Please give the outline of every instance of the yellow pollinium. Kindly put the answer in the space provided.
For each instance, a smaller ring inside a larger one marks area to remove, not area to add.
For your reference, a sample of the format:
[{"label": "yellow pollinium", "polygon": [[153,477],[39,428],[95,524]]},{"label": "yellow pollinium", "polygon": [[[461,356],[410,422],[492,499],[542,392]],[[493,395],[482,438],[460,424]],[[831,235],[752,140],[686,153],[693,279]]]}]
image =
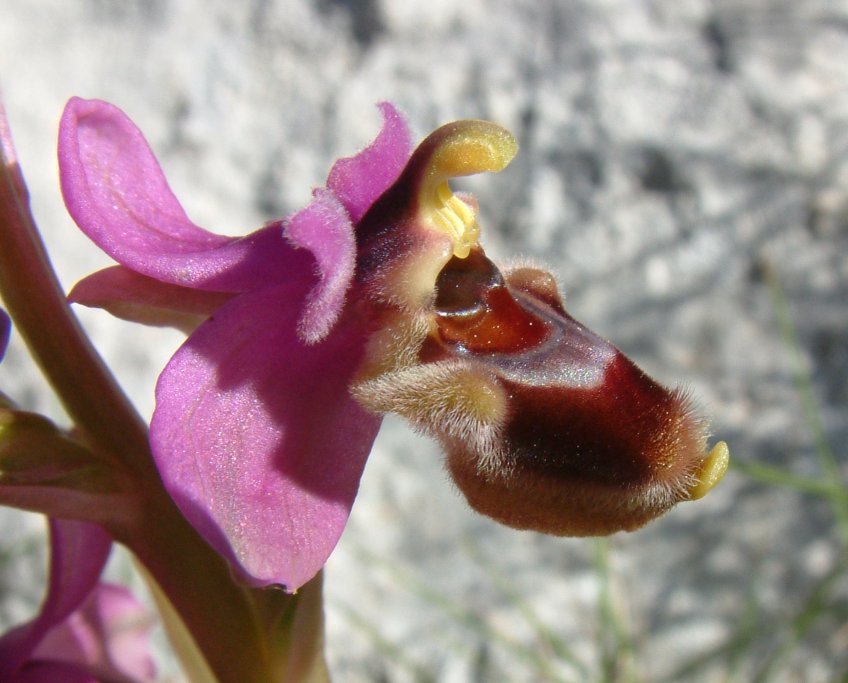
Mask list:
[{"label": "yellow pollinium", "polygon": [[716,444],[704,460],[697,482],[689,491],[690,495],[690,500],[696,500],[703,497],[722,479],[728,468],[729,464],[729,450],[727,444],[722,441]]},{"label": "yellow pollinium", "polygon": [[453,194],[448,183],[449,178],[485,172],[498,172],[507,166],[517,153],[518,146],[513,136],[503,128],[493,123],[475,120],[465,120],[444,126],[431,135],[428,141],[434,146],[427,164],[419,196],[421,213],[427,217],[433,227],[449,236],[453,243],[453,252],[456,257],[465,258],[478,242],[479,228],[476,218],[476,207]]},{"label": "yellow pollinium", "polygon": [[454,255],[460,258],[467,257],[472,247],[477,244],[480,231],[476,218],[476,211],[472,206],[453,194],[446,180],[438,186],[436,191],[437,201],[431,211],[431,221],[441,230],[445,232],[452,238],[454,245]]}]

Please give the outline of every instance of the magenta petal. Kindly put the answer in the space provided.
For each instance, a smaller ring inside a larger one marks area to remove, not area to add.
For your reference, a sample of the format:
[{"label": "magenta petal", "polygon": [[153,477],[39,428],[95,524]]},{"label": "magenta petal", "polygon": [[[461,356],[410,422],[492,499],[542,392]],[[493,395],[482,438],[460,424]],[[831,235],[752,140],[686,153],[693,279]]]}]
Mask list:
[{"label": "magenta petal", "polygon": [[322,343],[308,346],[300,341],[296,332],[298,307],[292,302],[302,300],[304,288],[280,286],[243,295],[231,301],[194,332],[161,374],[156,390],[157,404],[151,425],[151,446],[165,485],[185,516],[216,550],[232,561],[248,583],[259,586],[281,584],[294,591],[315,575],[334,548],[348,517],[364,464],[381,419],[364,411],[349,395],[348,384],[363,355],[364,336],[360,328],[342,322]]},{"label": "magenta petal", "polygon": [[9,317],[3,309],[0,309],[0,360],[2,360],[5,354],[9,339],[11,330],[11,322]]},{"label": "magenta petal", "polygon": [[352,224],[345,209],[333,193],[325,188],[314,191],[314,199],[308,206],[288,219],[285,224],[285,235],[293,245],[309,250],[316,259],[319,277],[319,282],[308,295],[305,309],[299,324],[299,334],[308,343],[314,343],[325,337],[338,318],[344,305],[345,296],[354,274],[356,254],[356,243]]},{"label": "magenta petal", "polygon": [[111,546],[111,540],[103,529],[93,524],[78,521],[50,519],[50,581],[46,597],[36,619],[5,634],[0,640],[0,680],[10,680],[13,674],[26,660],[51,628],[63,621],[81,604],[97,582],[107,559]]},{"label": "magenta petal", "polygon": [[91,307],[101,308],[122,319],[154,326],[171,326],[188,331],[195,329],[201,322],[231,298],[234,294],[188,288],[163,282],[138,273],[123,266],[114,266],[93,273],[76,284],[68,296],[68,301]]},{"label": "magenta petal", "polygon": [[335,193],[347,210],[353,223],[357,223],[375,201],[398,177],[406,164],[411,152],[411,136],[403,117],[393,105],[387,102],[379,104],[384,120],[384,125],[377,138],[365,149],[355,156],[338,160],[333,166],[328,177],[327,186]]},{"label": "magenta petal", "polygon": [[51,614],[54,622],[60,621],[77,608],[98,581],[111,549],[111,539],[104,529],[94,524],[72,520],[50,519],[50,584],[46,603],[42,608],[42,615]]},{"label": "magenta petal", "polygon": [[149,634],[152,624],[150,613],[125,587],[100,582],[93,590],[84,604],[66,620],[50,631],[33,654],[34,660],[61,662],[74,664],[104,680],[139,681],[151,681],[155,678],[156,668],[150,653]]},{"label": "magenta petal", "polygon": [[223,237],[202,229],[192,223],[171,191],[156,159],[141,132],[120,109],[102,101],[73,98],[68,102],[61,121],[59,137],[59,162],[61,186],[68,211],[82,230],[102,249],[120,263],[135,271],[166,282],[196,288],[238,292],[293,278],[307,277],[310,261],[285,243],[276,223],[243,238]]}]

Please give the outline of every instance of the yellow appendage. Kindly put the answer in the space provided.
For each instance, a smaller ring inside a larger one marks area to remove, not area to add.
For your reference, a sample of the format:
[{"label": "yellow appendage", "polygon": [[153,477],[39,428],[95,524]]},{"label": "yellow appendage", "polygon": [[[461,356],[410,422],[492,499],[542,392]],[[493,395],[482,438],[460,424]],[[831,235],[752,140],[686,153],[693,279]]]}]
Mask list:
[{"label": "yellow appendage", "polygon": [[729,450],[727,444],[721,441],[714,446],[704,461],[698,481],[690,490],[690,500],[696,500],[702,498],[722,479],[728,468],[729,464]]},{"label": "yellow appendage", "polygon": [[449,236],[453,243],[453,255],[459,258],[466,258],[473,247],[477,245],[480,231],[476,218],[476,209],[453,193],[448,183],[449,178],[485,172],[496,172],[501,170],[510,162],[517,152],[517,143],[510,133],[496,124],[482,121],[461,121],[443,127],[433,134],[435,149],[427,167],[421,189],[421,210],[429,219],[433,227]]}]

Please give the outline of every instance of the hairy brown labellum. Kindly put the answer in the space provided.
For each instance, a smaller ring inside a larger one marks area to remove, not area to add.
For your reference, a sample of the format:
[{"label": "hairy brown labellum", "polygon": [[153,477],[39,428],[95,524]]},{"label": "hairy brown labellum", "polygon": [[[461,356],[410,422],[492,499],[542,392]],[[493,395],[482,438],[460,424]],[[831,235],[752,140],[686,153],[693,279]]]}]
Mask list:
[{"label": "hairy brown labellum", "polygon": [[[459,441],[448,444],[448,466],[455,480],[475,509],[512,526],[568,535],[600,534],[638,527],[682,500],[687,500],[700,475],[706,442],[704,425],[695,417],[685,396],[659,386],[614,347],[571,318],[546,288],[539,291],[524,277],[521,288],[512,287],[480,250],[465,260],[452,259],[436,281],[437,332],[429,336],[422,347],[421,360],[433,362],[455,358],[490,378],[504,395],[507,407],[499,428],[501,444],[496,466],[482,471],[476,454]],[[476,293],[475,304],[458,309],[456,292]]]},{"label": "hairy brown labellum", "polygon": [[360,239],[359,281],[366,294],[381,305],[380,329],[372,339],[366,363],[353,390],[358,399],[373,410],[399,413],[443,443],[451,476],[475,509],[511,526],[556,534],[593,535],[637,528],[682,501],[701,497],[722,477],[729,455],[723,442],[706,453],[706,427],[683,392],[666,389],[650,378],[612,345],[582,325],[565,312],[554,277],[542,269],[521,266],[503,273],[487,258],[477,242],[476,206],[447,192],[446,175],[500,169],[516,150],[493,124],[462,122],[438,130],[417,149],[404,173],[364,219]]}]

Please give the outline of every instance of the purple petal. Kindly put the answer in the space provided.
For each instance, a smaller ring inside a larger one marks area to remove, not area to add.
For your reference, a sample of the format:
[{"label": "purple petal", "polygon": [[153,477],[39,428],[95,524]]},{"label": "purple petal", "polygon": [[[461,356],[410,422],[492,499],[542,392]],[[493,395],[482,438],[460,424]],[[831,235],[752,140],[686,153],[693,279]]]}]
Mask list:
[{"label": "purple petal", "polygon": [[190,332],[233,296],[233,294],[187,288],[159,281],[131,270],[123,266],[114,266],[96,272],[77,283],[68,296],[69,301],[91,307],[101,308],[122,319],[154,326],[172,326]]},{"label": "purple petal", "polygon": [[3,309],[0,309],[0,360],[2,360],[5,354],[9,339],[11,330],[11,321],[9,317]]},{"label": "purple petal", "polygon": [[0,99],[0,155],[2,155],[2,162],[4,166],[11,167],[18,165],[18,161],[14,146],[8,121],[5,111],[5,107],[1,96]]},{"label": "purple petal", "polygon": [[354,274],[356,255],[356,243],[352,224],[344,207],[330,190],[320,189],[315,191],[313,201],[305,208],[288,219],[285,224],[285,235],[293,245],[309,250],[316,259],[319,277],[319,282],[308,295],[305,310],[299,322],[299,334],[308,343],[315,343],[326,336],[342,311],[346,293]]},{"label": "purple petal", "polygon": [[350,214],[353,223],[356,224],[375,201],[398,177],[406,164],[411,152],[411,136],[403,117],[393,105],[384,101],[379,106],[384,118],[384,125],[377,138],[365,149],[357,155],[336,161],[328,176],[327,185],[337,196]]},{"label": "purple petal", "polygon": [[0,640],[0,680],[9,680],[14,672],[27,660],[49,630],[60,623],[79,607],[98,580],[111,548],[111,540],[103,529],[93,524],[78,521],[49,519],[51,548],[49,587],[39,615],[34,620],[7,633]]},{"label": "purple petal", "polygon": [[104,680],[139,681],[150,681],[155,678],[156,668],[150,653],[149,634],[152,624],[150,613],[126,588],[111,584],[99,583],[80,609],[50,631],[33,654],[33,660],[60,662],[74,664]]},{"label": "purple petal", "polygon": [[282,238],[278,223],[272,224],[244,238],[226,237],[210,233],[192,223],[171,191],[156,159],[141,132],[120,109],[102,101],[73,98],[68,102],[60,124],[59,143],[59,162],[62,191],[68,211],[82,230],[102,249],[120,263],[135,271],[163,281],[188,287],[236,292],[253,289],[293,278],[309,277],[309,258],[288,246]]},{"label": "purple petal", "polygon": [[280,286],[243,295],[231,301],[194,332],[164,370],[157,385],[157,405],[151,425],[151,446],[165,485],[185,516],[216,550],[231,560],[252,585],[281,584],[294,591],[316,574],[334,547],[347,520],[367,455],[381,419],[364,411],[349,397],[348,384],[363,355],[364,331],[349,322],[341,322],[321,344],[305,346],[296,334],[298,307],[291,302],[303,300],[305,286]]}]

